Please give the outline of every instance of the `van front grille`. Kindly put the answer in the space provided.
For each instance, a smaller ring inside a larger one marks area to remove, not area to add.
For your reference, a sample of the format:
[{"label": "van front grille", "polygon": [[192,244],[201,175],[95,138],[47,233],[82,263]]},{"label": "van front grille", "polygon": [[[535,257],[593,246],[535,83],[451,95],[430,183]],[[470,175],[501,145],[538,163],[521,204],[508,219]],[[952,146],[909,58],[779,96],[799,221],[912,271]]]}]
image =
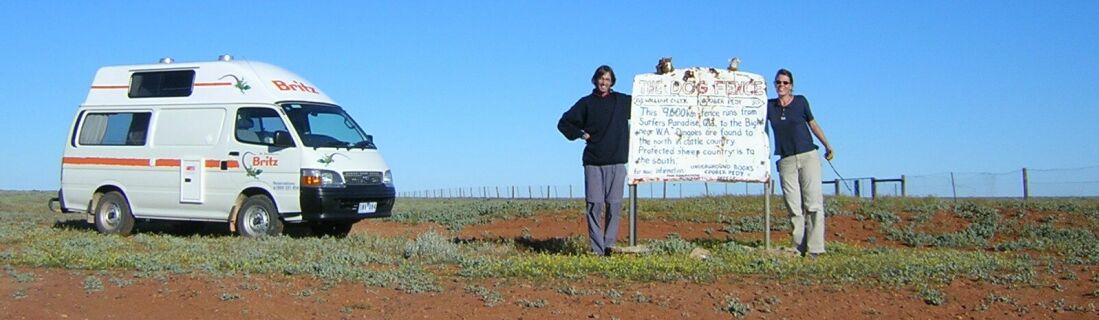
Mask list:
[{"label": "van front grille", "polygon": [[353,172],[344,172],[344,178],[346,185],[377,185],[382,184],[383,174],[382,172],[367,171],[369,172],[351,171]]}]

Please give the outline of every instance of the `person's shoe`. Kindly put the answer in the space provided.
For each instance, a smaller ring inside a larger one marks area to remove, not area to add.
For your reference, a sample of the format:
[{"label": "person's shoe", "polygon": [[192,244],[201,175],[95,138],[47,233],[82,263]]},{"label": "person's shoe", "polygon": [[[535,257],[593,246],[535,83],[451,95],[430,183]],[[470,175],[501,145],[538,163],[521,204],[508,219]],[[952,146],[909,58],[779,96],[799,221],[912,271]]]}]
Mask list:
[{"label": "person's shoe", "polygon": [[610,257],[612,254],[612,248],[606,248],[604,254],[605,257]]}]

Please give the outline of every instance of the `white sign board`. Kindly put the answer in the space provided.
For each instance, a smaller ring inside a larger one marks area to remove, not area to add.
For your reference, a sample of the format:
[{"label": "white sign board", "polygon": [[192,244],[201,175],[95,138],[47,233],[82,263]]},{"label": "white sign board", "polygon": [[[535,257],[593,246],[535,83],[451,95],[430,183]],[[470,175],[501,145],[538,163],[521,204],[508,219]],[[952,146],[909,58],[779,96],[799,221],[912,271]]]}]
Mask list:
[{"label": "white sign board", "polygon": [[666,74],[643,74],[635,76],[633,83],[628,171],[628,178],[631,184],[649,181],[690,180],[696,181],[765,182],[770,180],[770,140],[765,131],[766,111],[766,81],[758,74],[709,68],[676,69]]}]

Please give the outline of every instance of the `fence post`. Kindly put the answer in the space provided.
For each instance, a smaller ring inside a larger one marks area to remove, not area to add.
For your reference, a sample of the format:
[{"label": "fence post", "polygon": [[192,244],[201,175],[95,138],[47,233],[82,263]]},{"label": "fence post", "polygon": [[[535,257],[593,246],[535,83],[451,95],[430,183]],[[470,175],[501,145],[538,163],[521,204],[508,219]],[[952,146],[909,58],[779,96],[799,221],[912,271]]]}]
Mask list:
[{"label": "fence post", "polygon": [[951,182],[953,199],[954,202],[957,203],[957,196],[955,179],[954,174],[952,171],[950,174],[951,178]]},{"label": "fence post", "polygon": [[834,178],[834,194],[838,196],[838,194],[839,196],[841,191],[840,186],[840,179],[836,178],[835,180]]},{"label": "fence post", "polygon": [[854,189],[855,197],[861,198],[860,181],[859,179],[854,179]]},{"label": "fence post", "polygon": [[1029,196],[1029,185],[1028,172],[1026,167],[1022,168],[1023,188],[1023,196],[1024,200],[1028,200]]},{"label": "fence post", "polygon": [[663,181],[663,190],[662,199],[666,199],[667,197],[667,181]]},{"label": "fence post", "polygon": [[877,193],[877,181],[876,177],[871,177],[871,186],[872,200],[876,199]]},{"label": "fence post", "polygon": [[901,175],[901,196],[903,197],[907,197],[906,186],[906,177],[905,175]]},{"label": "fence post", "polygon": [[573,193],[572,186],[570,183],[569,188],[569,197],[570,199],[573,198]]}]

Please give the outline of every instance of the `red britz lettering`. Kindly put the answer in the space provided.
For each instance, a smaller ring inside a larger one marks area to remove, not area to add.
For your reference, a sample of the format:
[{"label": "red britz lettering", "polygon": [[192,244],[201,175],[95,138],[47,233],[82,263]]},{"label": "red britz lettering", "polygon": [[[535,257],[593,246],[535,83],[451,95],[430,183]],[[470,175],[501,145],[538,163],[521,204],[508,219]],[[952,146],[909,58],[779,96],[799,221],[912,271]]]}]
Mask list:
[{"label": "red britz lettering", "polygon": [[290,87],[285,84],[285,82],[279,80],[275,80],[271,82],[280,90],[285,91],[290,90]]},{"label": "red britz lettering", "polygon": [[261,158],[257,156],[252,158],[252,167],[269,167],[278,166],[278,159],[270,156],[268,156]]},{"label": "red britz lettering", "polygon": [[279,80],[273,80],[272,83],[281,91],[296,91],[307,92],[316,94],[320,94],[315,88],[304,84],[298,81],[292,81],[292,83],[288,84],[286,82]]}]

